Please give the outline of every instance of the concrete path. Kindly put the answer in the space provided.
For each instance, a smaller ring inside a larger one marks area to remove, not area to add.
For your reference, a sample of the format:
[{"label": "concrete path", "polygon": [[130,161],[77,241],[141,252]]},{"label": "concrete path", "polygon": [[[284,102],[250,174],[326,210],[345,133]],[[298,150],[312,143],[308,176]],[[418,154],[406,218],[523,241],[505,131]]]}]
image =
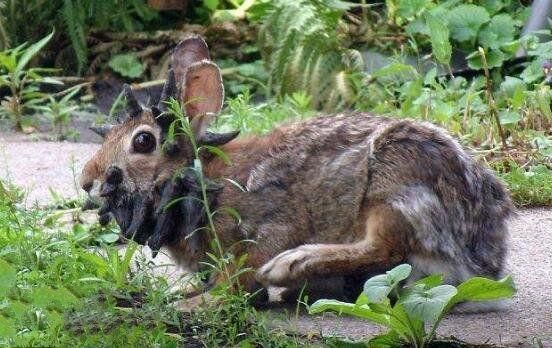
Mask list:
[{"label": "concrete path", "polygon": [[[518,293],[505,311],[501,312],[472,315],[464,314],[453,314],[445,320],[438,334],[444,336],[454,336],[460,339],[475,343],[492,343],[512,347],[524,346],[531,347],[540,341],[544,347],[552,347],[552,209],[530,209],[520,211],[518,217],[511,222],[511,238],[508,265],[508,273],[512,274],[518,288]],[[78,176],[84,163],[99,147],[95,144],[88,144],[15,141],[0,135],[0,177],[10,179],[15,184],[28,190],[27,204],[37,203],[45,204],[51,200],[49,188],[66,197],[72,197],[76,194],[74,173]],[[305,332],[321,332],[325,334],[335,334],[352,338],[368,337],[378,332],[378,328],[370,324],[348,318],[339,318],[331,313],[316,317],[302,315],[297,318],[291,318],[289,322],[293,327]],[[179,272],[169,268],[164,270],[173,277]]]}]

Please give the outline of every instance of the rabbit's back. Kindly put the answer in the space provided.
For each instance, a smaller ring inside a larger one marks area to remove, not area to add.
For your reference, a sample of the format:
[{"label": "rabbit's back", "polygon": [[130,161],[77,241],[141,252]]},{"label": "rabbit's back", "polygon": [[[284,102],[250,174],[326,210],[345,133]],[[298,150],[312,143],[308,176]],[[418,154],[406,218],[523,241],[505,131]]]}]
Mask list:
[{"label": "rabbit's back", "polygon": [[[281,128],[276,142],[252,168],[246,182],[248,193],[245,206],[236,203],[243,213],[246,229],[256,234],[258,239],[288,249],[304,244],[323,243],[353,243],[364,238],[366,227],[365,213],[370,207],[380,204],[387,204],[397,211],[410,227],[405,233],[409,261],[420,266],[417,271],[425,275],[439,270],[432,267],[440,263],[453,282],[475,274],[497,277],[502,269],[505,255],[507,235],[505,221],[513,210],[509,196],[503,186],[490,171],[479,164],[444,130],[429,123],[377,117],[362,113],[355,113],[315,119]],[[271,225],[279,228],[262,228]]]}]

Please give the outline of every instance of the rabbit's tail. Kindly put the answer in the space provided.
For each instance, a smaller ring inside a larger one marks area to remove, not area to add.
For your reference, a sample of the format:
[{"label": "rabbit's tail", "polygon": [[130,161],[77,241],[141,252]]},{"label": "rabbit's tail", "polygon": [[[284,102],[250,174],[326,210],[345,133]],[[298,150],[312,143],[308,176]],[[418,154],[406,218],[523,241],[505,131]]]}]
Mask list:
[{"label": "rabbit's tail", "polygon": [[436,194],[435,189],[422,185],[412,185],[404,188],[399,192],[390,197],[388,203],[402,214],[411,225],[413,232],[408,243],[414,247],[408,261],[412,264],[415,273],[413,279],[432,274],[443,274],[446,283],[457,284],[476,275],[490,277],[496,279],[501,276],[505,256],[507,235],[505,221],[511,210],[500,205],[508,206],[509,202],[500,203],[490,195],[476,206],[467,206],[466,201],[459,198],[446,203]]}]

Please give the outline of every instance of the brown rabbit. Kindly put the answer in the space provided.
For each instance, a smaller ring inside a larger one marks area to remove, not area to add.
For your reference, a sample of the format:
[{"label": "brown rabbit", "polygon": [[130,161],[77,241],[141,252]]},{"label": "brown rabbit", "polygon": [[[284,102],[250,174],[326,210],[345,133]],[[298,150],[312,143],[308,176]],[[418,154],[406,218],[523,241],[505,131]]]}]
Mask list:
[{"label": "brown rabbit", "polygon": [[[200,37],[191,37],[178,44],[173,53],[172,67],[159,106],[146,107],[139,104],[127,86],[128,117],[120,124],[102,130],[105,140],[101,148],[86,165],[82,174],[82,187],[89,192],[96,185],[107,203],[100,213],[114,215],[124,235],[156,247],[165,246],[181,266],[196,272],[209,250],[208,233],[189,233],[205,224],[202,206],[191,203],[182,203],[167,211],[163,209],[168,197],[198,194],[194,178],[186,175],[177,180],[170,180],[176,172],[192,163],[190,140],[183,135],[170,145],[164,139],[171,120],[165,111],[167,97],[174,96],[182,102],[199,144],[219,145],[231,160],[230,164],[207,153],[203,153],[204,172],[209,181],[213,207],[234,207],[242,217],[240,223],[228,215],[217,215],[214,222],[224,247],[239,245],[235,253],[247,253],[247,264],[256,271],[242,278],[242,284],[249,290],[271,286],[293,287],[308,279],[360,275],[387,269],[403,261],[412,264],[416,277],[441,272],[449,283],[457,283],[475,275],[498,278],[503,270],[507,238],[506,220],[514,210],[508,193],[492,172],[476,162],[446,131],[429,123],[372,116],[366,113],[352,112],[281,126],[265,136],[235,138],[238,133],[218,134],[206,132],[206,128],[223,104],[223,88],[219,68],[210,61],[207,46]],[[243,191],[220,178],[230,178],[245,187]],[[246,238],[256,243],[236,243]]]}]

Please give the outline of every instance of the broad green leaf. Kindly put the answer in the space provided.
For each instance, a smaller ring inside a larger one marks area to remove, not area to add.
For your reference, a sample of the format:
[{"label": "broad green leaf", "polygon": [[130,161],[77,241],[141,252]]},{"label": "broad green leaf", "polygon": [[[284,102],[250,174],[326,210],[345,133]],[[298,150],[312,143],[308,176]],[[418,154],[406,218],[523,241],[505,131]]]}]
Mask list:
[{"label": "broad green leaf", "polygon": [[480,0],[479,3],[482,6],[492,15],[498,12],[503,8],[504,4],[505,3],[501,0]]},{"label": "broad green leaf", "polygon": [[400,302],[408,314],[412,317],[428,322],[432,323],[436,322],[451,299],[456,295],[457,291],[455,287],[450,285],[440,285],[429,289],[424,289],[420,287],[413,288],[412,291],[401,297]]},{"label": "broad green leaf", "polygon": [[541,80],[544,76],[543,70],[542,67],[542,60],[538,59],[529,64],[523,71],[520,75],[521,79],[528,84],[534,83],[539,80]]},{"label": "broad green leaf", "polygon": [[17,74],[24,69],[31,59],[47,44],[54,35],[54,30],[51,33],[42,39],[26,48],[20,58],[15,69],[14,73]]},{"label": "broad green leaf", "polygon": [[16,279],[16,271],[11,264],[0,258],[0,298],[3,298],[7,294],[11,287],[15,285]]},{"label": "broad green leaf", "polygon": [[540,43],[536,44],[534,48],[529,50],[528,53],[529,55],[538,57],[541,59],[552,59],[552,41],[546,41],[548,42]]},{"label": "broad green leaf", "polygon": [[115,243],[119,238],[120,237],[118,233],[106,233],[99,235],[96,239],[97,241],[109,244]]},{"label": "broad green leaf", "polygon": [[218,0],[203,0],[203,5],[207,8],[212,11],[216,10],[218,6],[220,1]]},{"label": "broad green leaf", "polygon": [[430,35],[429,33],[433,53],[435,57],[439,62],[443,64],[448,65],[450,61],[452,53],[452,49],[451,45],[449,41],[449,35],[450,35],[447,23],[445,19],[436,15],[432,13],[428,13],[426,17],[426,24],[429,30]]},{"label": "broad green leaf", "polygon": [[451,37],[460,42],[475,42],[479,30],[481,26],[490,20],[489,14],[485,8],[478,6],[469,4],[467,5],[461,5],[454,8],[449,12],[447,17],[451,33]]},{"label": "broad green leaf", "polygon": [[452,300],[451,303],[455,304],[456,303],[468,301],[484,301],[510,298],[515,294],[516,290],[514,283],[510,275],[500,280],[494,280],[481,277],[474,277],[464,282],[457,287],[457,293]]},{"label": "broad green leaf", "polygon": [[443,281],[443,275],[439,274],[435,274],[422,278],[418,280],[413,284],[418,285],[422,285],[427,289],[428,289],[441,285]]},{"label": "broad green leaf", "polygon": [[389,316],[384,314],[374,312],[366,305],[359,305],[328,299],[321,299],[312,304],[309,308],[309,314],[316,314],[328,311],[333,311],[339,314],[345,314],[360,318],[365,319],[384,326],[389,327]]},{"label": "broad green leaf", "polygon": [[505,80],[501,83],[500,87],[500,91],[508,98],[512,98],[519,90],[524,91],[527,89],[525,84],[524,81],[518,78],[509,76],[505,76]]},{"label": "broad green leaf", "polygon": [[376,303],[380,303],[384,302],[389,294],[399,283],[401,281],[405,279],[410,275],[412,268],[409,264],[403,264],[398,266],[397,266],[384,274],[375,276],[366,281],[363,292],[366,295],[370,302]]},{"label": "broad green leaf", "polygon": [[123,76],[131,78],[137,78],[141,76],[145,70],[144,66],[134,54],[121,54],[113,56],[108,63],[109,67],[115,71]]},{"label": "broad green leaf", "polygon": [[406,346],[405,342],[396,331],[392,330],[386,333],[376,336],[369,340],[368,347],[373,348],[394,348]]},{"label": "broad green leaf", "polygon": [[478,38],[479,43],[484,47],[497,49],[504,45],[513,41],[515,36],[516,31],[513,18],[506,14],[502,14],[493,17],[489,23],[485,24],[483,28],[480,30]]},{"label": "broad green leaf", "polygon": [[428,6],[431,2],[431,0],[398,0],[397,12],[398,16],[405,19],[410,19],[416,17],[422,13]]},{"label": "broad green leaf", "polygon": [[516,124],[522,119],[521,116],[518,112],[509,110],[504,110],[499,113],[499,119],[501,124],[506,125]]},{"label": "broad green leaf", "polygon": [[410,317],[404,308],[401,303],[397,303],[393,308],[392,314],[390,317],[390,325],[392,330],[396,331],[399,336],[410,343],[415,346],[420,346],[423,341],[425,334],[424,326],[424,322],[420,320],[413,317]]},{"label": "broad green leaf", "polygon": [[[503,62],[506,58],[503,52],[495,49],[491,49],[485,53],[486,60],[488,68],[501,67]],[[479,51],[476,51],[467,56],[468,62],[468,66],[473,69],[479,70],[484,68],[483,60]]]},{"label": "broad green leaf", "polygon": [[356,301],[355,300],[355,304],[361,306],[359,305],[364,305],[369,304],[369,301],[365,294],[362,292],[358,297]]},{"label": "broad green leaf", "polygon": [[396,79],[398,78],[403,80],[407,80],[415,78],[418,74],[416,70],[413,66],[406,64],[396,62],[388,65],[374,72],[373,75],[375,78],[382,79]]}]

